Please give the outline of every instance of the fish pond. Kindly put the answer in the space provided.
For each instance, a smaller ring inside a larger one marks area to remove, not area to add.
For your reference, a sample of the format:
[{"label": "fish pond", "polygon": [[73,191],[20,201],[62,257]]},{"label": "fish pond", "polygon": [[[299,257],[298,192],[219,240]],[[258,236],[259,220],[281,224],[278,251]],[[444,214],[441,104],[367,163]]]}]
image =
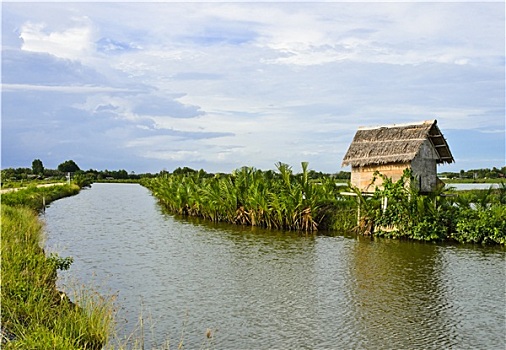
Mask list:
[{"label": "fish pond", "polygon": [[426,243],[380,239],[350,235],[312,235],[216,224],[178,218],[166,213],[146,188],[135,184],[94,184],[91,189],[84,190],[78,195],[53,202],[42,216],[47,231],[46,250],[75,258],[70,270],[60,273],[59,288],[69,291],[76,282],[91,286],[104,295],[116,295],[118,338],[141,337],[146,349],[166,347],[175,348],[182,342],[186,349],[212,348],[221,349],[341,349],[345,348],[392,349],[419,348],[428,349],[457,348],[505,349],[505,252],[503,247]]}]

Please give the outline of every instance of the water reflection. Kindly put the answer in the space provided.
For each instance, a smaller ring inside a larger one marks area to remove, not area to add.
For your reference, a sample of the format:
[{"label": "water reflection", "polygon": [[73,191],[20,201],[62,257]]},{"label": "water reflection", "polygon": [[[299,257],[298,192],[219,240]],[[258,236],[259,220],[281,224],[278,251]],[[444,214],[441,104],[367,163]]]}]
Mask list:
[{"label": "water reflection", "polygon": [[443,312],[449,307],[449,302],[441,282],[440,258],[437,245],[405,242],[401,241],[360,239],[362,244],[358,244],[350,262],[353,267],[353,288],[356,299],[353,304],[355,309],[354,321],[359,329],[356,346],[377,348],[389,344],[396,344],[400,347],[422,347],[426,348],[430,345],[448,347],[455,345],[455,332]]},{"label": "water reflection", "polygon": [[[313,338],[307,333],[312,331],[310,325],[317,315],[317,297],[313,291],[315,284],[314,256],[315,244],[314,239],[308,238],[294,239],[281,236],[263,235],[252,234],[241,237],[234,235],[233,246],[230,250],[230,265],[225,279],[235,284],[230,300],[237,300],[231,303],[238,306],[233,313],[241,327],[240,334],[253,341],[252,345],[284,344],[288,346],[303,343],[306,337]],[[300,324],[301,318],[306,318],[307,324]],[[300,331],[294,334],[294,330]]]},{"label": "water reflection", "polygon": [[[279,346],[296,347],[304,345],[311,346],[317,336],[318,329],[313,326],[319,315],[315,265],[315,237],[301,237],[295,234],[217,225],[197,227],[195,234],[198,238],[192,242],[192,261],[185,264],[188,276],[195,273],[191,269],[197,268],[205,278],[198,278],[198,283],[180,293],[182,305],[187,305],[191,317],[187,326],[189,331],[200,333],[204,326],[219,328],[219,348],[234,348],[241,344],[241,348],[253,348]],[[184,278],[184,283],[188,286],[188,279]]]},{"label": "water reflection", "polygon": [[450,298],[451,307],[445,309],[445,317],[451,321],[457,335],[457,345],[465,344],[467,348],[484,348],[484,343],[488,349],[505,349],[506,309],[505,297],[506,293],[506,276],[504,247],[485,247],[470,245],[457,245],[438,248],[441,258],[441,278],[444,283],[444,291]]}]

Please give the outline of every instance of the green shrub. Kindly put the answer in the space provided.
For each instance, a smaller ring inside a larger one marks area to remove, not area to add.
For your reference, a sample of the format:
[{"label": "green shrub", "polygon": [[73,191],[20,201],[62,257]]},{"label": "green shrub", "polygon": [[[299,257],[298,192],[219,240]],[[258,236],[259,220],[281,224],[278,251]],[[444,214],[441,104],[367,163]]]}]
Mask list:
[{"label": "green shrub", "polygon": [[200,217],[211,221],[289,230],[314,231],[348,226],[349,209],[342,213],[331,212],[330,208],[341,209],[337,202],[340,190],[336,185],[335,180],[329,177],[322,178],[317,183],[309,178],[308,162],[302,162],[302,173],[294,174],[290,166],[281,162],[276,164],[278,172],[264,171],[249,167],[240,168],[230,174],[217,174],[211,178],[202,173],[194,171],[183,173],[164,174],[154,179],[145,179],[140,183],[149,189],[167,209],[177,214]]},{"label": "green shrub", "polygon": [[[407,170],[401,179],[395,183],[380,174],[375,174],[383,179],[382,189],[377,189],[372,198],[368,199],[361,197],[366,219],[372,221],[377,236],[381,236],[393,238],[405,238],[428,241],[437,241],[451,239],[461,242],[506,244],[506,205],[504,205],[506,194],[506,188],[503,184],[499,189],[476,190],[459,192],[446,196],[442,189],[430,194],[421,194],[409,187],[407,180],[412,183],[411,173]],[[382,207],[381,202],[385,203],[385,199],[388,204],[386,208]]]},{"label": "green shrub", "polygon": [[447,234],[447,228],[441,222],[437,217],[425,217],[410,228],[406,235],[411,239],[420,240],[431,241],[442,240],[446,238]]},{"label": "green shrub", "polygon": [[460,242],[485,243],[491,243],[506,244],[506,206],[500,205],[496,205],[488,209],[482,208],[476,209],[466,208],[461,210],[458,217],[455,230],[452,235],[452,238]]}]

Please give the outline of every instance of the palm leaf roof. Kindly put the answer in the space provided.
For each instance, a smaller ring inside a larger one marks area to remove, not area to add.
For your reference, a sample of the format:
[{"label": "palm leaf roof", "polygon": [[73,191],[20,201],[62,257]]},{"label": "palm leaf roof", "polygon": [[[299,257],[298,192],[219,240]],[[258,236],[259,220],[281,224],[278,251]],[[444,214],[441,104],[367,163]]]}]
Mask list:
[{"label": "palm leaf roof", "polygon": [[423,143],[427,140],[431,142],[438,156],[437,163],[452,163],[454,160],[448,145],[438,126],[436,120],[429,120],[417,123],[400,124],[372,127],[360,127],[357,131],[342,162],[343,166],[349,165],[358,166],[377,165],[391,163],[406,163],[412,161],[418,153]]}]

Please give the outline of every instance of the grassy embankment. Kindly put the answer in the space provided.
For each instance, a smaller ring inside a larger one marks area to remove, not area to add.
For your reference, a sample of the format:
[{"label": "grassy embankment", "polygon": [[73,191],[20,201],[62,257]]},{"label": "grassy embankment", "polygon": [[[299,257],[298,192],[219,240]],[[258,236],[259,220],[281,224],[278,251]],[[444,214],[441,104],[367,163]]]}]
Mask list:
[{"label": "grassy embankment", "polygon": [[31,187],[27,189],[2,195],[1,216],[1,265],[2,269],[1,294],[2,349],[102,349],[112,328],[112,311],[111,304],[96,294],[80,290],[71,296],[73,302],[64,294],[56,289],[57,270],[67,269],[72,262],[72,258],[62,258],[54,254],[47,256],[41,246],[43,235],[43,228],[36,211],[43,207],[43,197],[47,203],[57,199],[79,193],[79,187],[75,185],[67,185],[44,188]]},{"label": "grassy embankment", "polygon": [[[307,162],[302,164],[302,173],[294,175],[287,164],[277,163],[278,172],[264,171],[246,167],[241,168],[229,175],[219,175],[209,178],[200,173],[167,174],[154,179],[145,179],[141,183],[151,190],[165,207],[177,214],[204,218],[212,221],[288,230],[311,231],[349,231],[353,229],[363,233],[369,233],[379,236],[429,241],[439,241],[448,240],[460,242],[506,244],[506,184],[495,190],[456,192],[439,191],[430,195],[421,195],[406,184],[410,177],[409,172],[395,184],[385,179],[384,187],[369,197],[363,197],[357,189],[337,187],[334,179],[326,177],[316,181],[308,180]],[[342,196],[345,191],[355,191],[356,197]],[[357,206],[360,205],[361,219],[357,226]],[[385,200],[389,204],[384,207]]]}]

